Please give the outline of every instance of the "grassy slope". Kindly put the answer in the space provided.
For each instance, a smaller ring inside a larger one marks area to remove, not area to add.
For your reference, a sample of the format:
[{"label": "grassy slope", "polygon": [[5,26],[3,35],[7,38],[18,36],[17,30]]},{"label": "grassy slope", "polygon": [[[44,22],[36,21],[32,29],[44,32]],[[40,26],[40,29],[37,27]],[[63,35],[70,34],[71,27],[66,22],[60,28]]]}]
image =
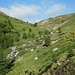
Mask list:
[{"label": "grassy slope", "polygon": [[[19,53],[14,64],[15,64],[12,68],[12,69],[13,70],[6,74],[9,75],[31,75],[29,74],[34,73],[34,75],[47,75],[45,74],[51,75],[49,74],[53,75],[55,69],[56,73],[56,75],[58,75],[59,72],[60,74],[63,72],[60,73],[59,70],[60,67],[64,68],[65,69],[64,72],[65,74],[63,75],[69,74],[67,75],[71,75],[71,72],[67,71],[69,70],[73,71],[72,74],[74,75],[75,69],[75,59],[74,61],[75,57],[75,30],[73,30],[75,26],[74,23],[75,25],[75,20],[74,18],[75,14],[62,16],[60,18],[60,16],[53,19],[54,18],[50,19],[49,20],[48,18],[49,22],[42,25],[49,25],[50,23],[50,27],[54,33],[53,34],[49,34],[51,37],[52,38],[51,41],[57,40],[59,41],[52,45],[51,45],[48,47],[43,47],[41,46],[42,44],[43,39],[39,36],[37,37],[39,31],[43,32],[44,30],[42,28],[36,27],[31,26],[31,24],[24,22],[20,20],[18,20],[14,18],[9,17],[3,14],[0,14],[0,23],[4,23],[6,21],[10,20],[11,24],[12,24],[15,31],[16,32],[20,34],[20,36],[16,36],[18,34],[13,34],[9,33],[12,35],[13,39],[14,37],[19,38],[19,41],[14,41],[14,46],[16,46],[18,51],[19,51]],[[23,39],[21,36],[23,33],[27,33],[28,35],[29,29],[30,27],[32,31],[32,33],[36,34],[35,35],[35,38],[29,38],[28,36],[28,39]],[[52,29],[55,27],[59,27],[59,24],[62,30],[62,33],[67,32],[69,33],[67,33],[62,36],[58,36],[58,32],[57,34],[56,31],[58,29]],[[9,48],[5,49],[4,52],[3,51],[5,58],[11,51],[10,46]],[[63,64],[65,64],[66,60],[69,60],[70,65],[67,61],[68,66],[67,64],[67,66],[65,67],[63,67]],[[58,50],[53,52],[53,49],[57,48],[58,48]],[[61,22],[65,23],[63,22],[68,21],[63,25],[61,25]],[[27,44],[26,46],[22,47],[23,44]],[[28,41],[31,41],[31,43],[28,43]],[[34,51],[31,51],[31,49],[34,49]],[[35,58],[38,57],[38,58],[36,61]],[[70,66],[72,68],[70,69],[69,69]],[[41,36],[44,35],[43,33]],[[69,67],[67,69],[66,67],[67,67]],[[39,39],[40,37],[40,41]],[[35,43],[34,41],[35,39]],[[59,61],[59,65],[58,63]],[[66,73],[65,71],[66,69]],[[62,21],[63,20],[65,21]],[[25,50],[26,49],[28,50]]]},{"label": "grassy slope", "polygon": [[[23,38],[21,37],[24,33],[28,34],[30,27],[32,31],[32,32],[36,37],[39,31],[43,31],[44,30],[38,27],[34,27],[32,24],[25,22],[24,22],[20,20],[10,17],[3,13],[0,13],[0,23],[4,23],[9,20],[11,23],[13,27],[13,31],[14,29],[13,33],[10,33],[10,36],[15,39],[15,38],[18,39],[19,37],[19,41],[18,42],[14,41],[14,46],[19,45],[21,45],[25,43],[25,39],[21,39]],[[21,36],[15,36],[18,34],[15,33],[17,33]],[[11,48],[6,49],[9,51],[7,52],[10,52],[9,49]],[[29,37],[28,39],[30,39]],[[6,52],[8,51],[4,51]],[[5,53],[7,54],[9,53]]]},{"label": "grassy slope", "polygon": [[[30,72],[34,73],[34,75],[36,75],[40,74],[40,75],[44,73],[46,74],[44,74],[44,75],[48,74],[47,73],[49,73],[48,75],[50,75],[50,74],[50,72],[51,71],[53,71],[64,64],[66,61],[66,60],[73,61],[70,65],[73,66],[73,69],[70,70],[72,70],[75,69],[75,65],[73,65],[75,61],[74,58],[75,60],[75,45],[74,47],[75,44],[74,39],[75,41],[74,37],[75,39],[75,34],[73,39],[72,37],[68,36],[69,40],[68,38],[67,40],[67,35],[72,35],[70,33],[66,34],[66,35],[61,38],[63,39],[61,39],[56,43],[55,44],[45,48],[41,47],[37,49],[36,49],[32,52],[30,51],[22,56],[21,58],[16,60],[15,65],[12,69],[13,70],[6,75],[29,75]],[[58,48],[58,50],[54,52],[51,51],[55,48]],[[35,57],[38,57],[37,61],[36,59],[35,61]],[[50,69],[50,71],[48,72],[46,73],[47,70]],[[59,61],[59,63],[62,65],[60,65],[56,62]],[[73,74],[74,75],[75,70],[74,72],[73,70]],[[73,32],[75,33],[75,29]],[[74,40],[72,41],[71,38]],[[68,64],[67,67],[69,67]],[[27,71],[27,73],[24,72]],[[51,75],[54,75],[52,73]],[[64,74],[66,75],[67,73]],[[69,75],[70,75],[70,73],[68,74]],[[68,70],[67,72],[69,72]]]},{"label": "grassy slope", "polygon": [[[29,74],[34,73],[34,75],[54,75],[55,72],[55,75],[59,75],[63,73],[65,74],[63,75],[72,75],[70,74],[74,75],[75,71],[75,62],[74,64],[75,60],[74,61],[75,57],[75,41],[74,43],[75,39],[75,28],[74,30],[75,24],[75,17],[74,19],[75,14],[71,14],[71,15],[58,16],[58,17],[50,19],[47,20],[50,20],[46,23],[44,23],[40,26],[44,27],[47,25],[51,28],[54,33],[54,34],[51,35],[53,41],[54,40],[58,40],[58,42],[54,44],[49,46],[50,47],[41,47],[41,46],[38,48],[34,49],[34,51],[31,51],[31,48],[34,48],[32,47],[31,46],[29,50],[28,48],[28,51],[22,56],[21,57],[21,58],[16,60],[14,67],[11,69],[13,70],[6,75],[31,75]],[[66,32],[68,32],[62,36],[58,36],[58,32],[57,34],[56,31],[58,29],[52,29],[55,27],[59,27],[59,24],[61,28],[63,33]],[[52,52],[54,48],[59,48],[57,49],[59,50]],[[62,25],[61,24],[61,23],[63,22],[67,22]],[[36,59],[35,61],[35,57],[38,57],[37,61]],[[65,68],[63,65],[65,64],[67,64]],[[63,70],[64,71],[60,71],[60,70],[60,68],[64,68],[62,69],[61,70]],[[69,60],[68,61],[68,62],[65,61]],[[40,25],[40,23],[38,24]],[[49,25],[50,23],[50,27]]]},{"label": "grassy slope", "polygon": [[[8,24],[10,27],[10,23],[9,25],[8,20],[12,25],[13,28],[11,29],[9,28],[11,31],[7,33],[8,32],[0,32],[2,35],[3,33],[3,37],[6,36],[6,37],[9,36],[8,39],[10,38],[13,39],[14,43],[13,47],[14,46],[16,46],[19,52],[18,56],[16,58],[19,56],[19,57],[26,53],[27,52],[29,52],[24,50],[26,49],[22,47],[23,44],[27,44],[28,41],[34,41],[34,39],[38,37],[36,37],[38,34],[38,32],[45,31],[43,29],[38,27],[34,27],[33,24],[32,24],[25,22],[22,21],[11,17],[6,15],[7,14],[1,13],[0,14],[0,23],[1,27],[3,23],[3,26],[5,24],[8,29]],[[0,64],[1,66],[0,71],[1,75],[2,75],[8,72],[7,67],[8,69],[7,65],[10,66],[8,65],[12,66],[8,63],[12,62],[10,60],[6,60],[7,55],[11,52],[12,52],[11,47],[11,45],[10,47],[0,48]],[[25,47],[27,48],[31,48],[35,45],[31,43],[32,44],[29,44]],[[27,35],[27,39],[23,39],[22,37],[25,32]],[[30,34],[34,34],[34,37],[30,37],[32,36]],[[5,27],[1,29],[1,30],[5,30]],[[29,33],[29,29],[31,29],[31,31],[29,35]],[[6,39],[7,38],[3,39],[2,37],[2,40],[9,41],[4,39]],[[4,42],[4,43],[2,42],[3,45],[5,43],[5,45],[8,44]],[[10,44],[10,40],[9,43]]]},{"label": "grassy slope", "polygon": [[68,32],[72,30],[74,28],[75,24],[75,20],[74,16],[75,18],[75,13],[71,14],[65,15],[54,17],[56,18],[50,18],[46,20],[42,21],[41,21],[37,24],[41,27],[46,27],[46,28],[51,30],[55,30],[59,27],[61,27],[62,31],[64,32]]}]

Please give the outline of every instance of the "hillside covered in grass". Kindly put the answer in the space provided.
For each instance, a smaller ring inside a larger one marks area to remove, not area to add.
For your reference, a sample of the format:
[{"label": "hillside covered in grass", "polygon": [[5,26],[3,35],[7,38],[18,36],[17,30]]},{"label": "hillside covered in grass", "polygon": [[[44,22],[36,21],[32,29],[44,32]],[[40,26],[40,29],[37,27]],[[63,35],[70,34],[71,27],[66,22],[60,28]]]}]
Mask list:
[{"label": "hillside covered in grass", "polygon": [[24,22],[20,20],[13,18],[1,12],[0,15],[0,49],[0,74],[3,75],[74,75],[75,73],[75,17],[74,19],[75,14],[71,14],[59,16],[54,18],[50,18],[46,20],[42,21],[38,22],[40,23],[31,24],[27,22]]},{"label": "hillside covered in grass", "polygon": [[[34,25],[27,22],[24,22],[20,20],[13,18],[9,16],[8,16],[2,12],[0,12],[0,67],[1,65],[0,69],[0,73],[3,75],[9,71],[10,70],[9,66],[10,67],[12,66],[11,62],[12,64],[12,60],[16,59],[18,56],[19,54],[19,57],[26,53],[27,52],[29,52],[24,49],[26,48],[22,48],[26,45],[27,48],[29,48],[33,46],[35,46],[40,43],[42,42],[38,41],[39,40],[35,38],[39,37],[42,32],[44,32],[46,31],[41,28],[35,26],[37,26],[35,23]],[[18,50],[15,49],[17,48]]]},{"label": "hillside covered in grass", "polygon": [[71,13],[73,14],[69,14],[58,16],[53,18],[49,18],[45,20],[39,22],[38,25],[41,27],[46,28],[50,30],[55,30],[60,27],[64,33],[67,32],[68,32],[74,28],[75,24],[75,13]]}]

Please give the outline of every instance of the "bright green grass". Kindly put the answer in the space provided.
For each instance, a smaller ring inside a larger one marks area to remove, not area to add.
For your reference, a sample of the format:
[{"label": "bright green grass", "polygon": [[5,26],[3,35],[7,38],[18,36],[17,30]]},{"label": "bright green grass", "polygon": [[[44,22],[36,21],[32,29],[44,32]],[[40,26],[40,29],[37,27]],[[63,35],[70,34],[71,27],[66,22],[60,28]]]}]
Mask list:
[{"label": "bright green grass", "polygon": [[[19,38],[19,41],[14,41],[14,46],[16,46],[18,51],[19,51],[18,57],[19,56],[20,56],[19,60],[17,57],[15,63],[16,64],[12,67],[12,71],[11,71],[8,73],[6,74],[9,75],[30,75],[28,74],[29,72],[33,72],[34,70],[35,75],[41,74],[45,72],[49,68],[54,70],[55,67],[58,67],[56,61],[60,61],[62,63],[67,59],[68,59],[69,52],[70,54],[74,48],[75,50],[75,44],[74,42],[70,40],[69,42],[66,37],[66,39],[63,38],[67,35],[59,36],[58,35],[56,32],[57,29],[55,30],[52,29],[62,23],[62,20],[67,20],[69,21],[62,26],[61,27],[62,33],[64,33],[69,32],[73,30],[75,26],[75,17],[74,19],[75,14],[71,15],[70,17],[63,15],[65,16],[57,16],[59,17],[49,19],[49,22],[45,23],[44,26],[49,25],[50,25],[50,29],[55,33],[52,35],[51,36],[52,40],[58,40],[58,42],[54,44],[49,46],[50,47],[44,47],[40,46],[39,48],[33,49],[35,50],[31,52],[31,50],[34,46],[38,44],[41,45],[41,42],[40,44],[38,40],[36,43],[33,43],[32,39],[33,41],[34,39],[37,40],[40,36],[37,38],[38,32],[41,31],[39,32],[44,32],[45,30],[45,29],[38,27],[33,27],[33,25],[29,23],[25,22],[22,21],[14,18],[9,17],[5,15],[0,15],[0,22],[5,22],[6,20],[10,20],[10,21],[13,26],[14,30],[20,34],[21,35],[17,37],[17,35],[15,34],[11,34],[12,36],[14,35],[13,39],[14,38],[16,37]],[[32,38],[24,39],[20,36],[23,35],[25,33],[27,33],[28,35],[29,29],[30,27],[32,31],[32,33],[36,34],[35,35],[35,38]],[[32,42],[32,44],[27,45],[29,46],[23,47],[21,46],[25,43],[26,43],[27,40],[31,40]],[[10,48],[6,49],[5,49],[3,53],[4,53],[5,57],[11,52]],[[51,51],[55,48],[58,48],[58,50],[54,52]],[[28,70],[28,73],[26,74],[25,73],[26,70]],[[26,52],[25,48],[29,49]],[[75,58],[73,55],[72,59],[74,59]],[[38,58],[36,61],[35,58],[38,57]],[[55,64],[57,66],[54,66],[54,62]],[[63,18],[60,18],[61,17]]]},{"label": "bright green grass", "polygon": [[[34,73],[38,75],[39,72],[44,71],[45,71],[45,69],[48,65],[52,65],[52,63],[56,60],[62,63],[62,62],[66,60],[69,53],[69,52],[73,51],[71,50],[75,48],[74,45],[74,43],[71,43],[71,46],[68,41],[66,41],[68,42],[62,40],[58,41],[56,44],[49,46],[51,47],[46,48],[48,47],[43,48],[39,48],[35,50],[32,52],[31,51],[27,53],[26,53],[22,56],[20,60],[18,59],[16,60],[15,65],[12,69],[13,70],[6,75],[14,75],[12,74],[17,75],[19,74],[20,75],[20,74],[25,75],[25,71],[28,70],[30,73],[33,69],[34,71]],[[56,48],[57,46],[58,50],[54,52],[51,51],[55,48]],[[35,57],[38,57],[37,61],[36,59],[35,61]],[[38,70],[42,69],[41,70],[41,71]]]}]

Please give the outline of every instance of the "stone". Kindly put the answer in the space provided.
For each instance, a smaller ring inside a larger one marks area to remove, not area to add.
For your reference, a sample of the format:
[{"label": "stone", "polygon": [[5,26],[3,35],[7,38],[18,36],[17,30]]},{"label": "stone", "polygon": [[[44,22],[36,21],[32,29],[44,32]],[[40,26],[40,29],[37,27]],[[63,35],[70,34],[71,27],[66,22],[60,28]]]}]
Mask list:
[{"label": "stone", "polygon": [[57,47],[53,49],[52,52],[57,51],[59,49]]},{"label": "stone", "polygon": [[35,57],[35,60],[39,59],[37,58],[39,57]]},{"label": "stone", "polygon": [[11,46],[11,50],[16,50],[16,46],[12,47]]},{"label": "stone", "polygon": [[32,48],[31,51],[34,51]]}]

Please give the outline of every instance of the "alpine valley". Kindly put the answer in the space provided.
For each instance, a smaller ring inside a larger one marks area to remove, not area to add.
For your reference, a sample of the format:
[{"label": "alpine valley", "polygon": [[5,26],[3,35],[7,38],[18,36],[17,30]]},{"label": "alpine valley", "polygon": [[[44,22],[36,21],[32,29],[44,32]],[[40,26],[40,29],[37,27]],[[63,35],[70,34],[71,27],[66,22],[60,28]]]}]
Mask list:
[{"label": "alpine valley", "polygon": [[75,13],[74,13],[63,15],[58,16],[53,18],[49,18],[45,20],[43,20],[39,22],[32,24],[28,22],[25,22],[21,20],[11,17],[0,11],[0,75],[75,75]]}]

